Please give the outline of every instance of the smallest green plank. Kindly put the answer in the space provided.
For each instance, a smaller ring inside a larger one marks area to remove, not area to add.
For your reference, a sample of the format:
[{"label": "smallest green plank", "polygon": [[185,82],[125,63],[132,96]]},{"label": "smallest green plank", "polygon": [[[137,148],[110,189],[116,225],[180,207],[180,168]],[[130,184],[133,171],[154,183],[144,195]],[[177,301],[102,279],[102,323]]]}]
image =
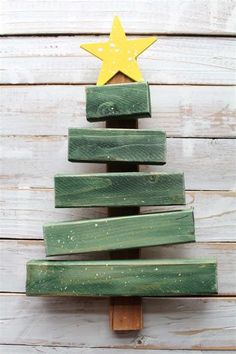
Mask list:
[{"label": "smallest green plank", "polygon": [[111,120],[122,119],[133,119],[151,117],[151,107],[149,86],[147,82],[139,82],[137,83],[116,84],[101,86],[92,86],[86,88],[86,114],[87,120],[91,122]]},{"label": "smallest green plank", "polygon": [[181,211],[177,211],[148,214],[129,216],[97,219],[65,222],[47,224],[43,226],[46,252],[47,256],[82,253],[87,252],[124,249],[163,245],[168,244],[185,243],[195,241],[194,230],[194,219],[192,210],[185,210]]},{"label": "smallest green plank", "polygon": [[97,163],[113,162],[162,165],[166,163],[166,136],[165,132],[154,130],[118,129],[84,129],[70,128],[68,136],[69,137],[68,160],[72,162],[99,162]]}]

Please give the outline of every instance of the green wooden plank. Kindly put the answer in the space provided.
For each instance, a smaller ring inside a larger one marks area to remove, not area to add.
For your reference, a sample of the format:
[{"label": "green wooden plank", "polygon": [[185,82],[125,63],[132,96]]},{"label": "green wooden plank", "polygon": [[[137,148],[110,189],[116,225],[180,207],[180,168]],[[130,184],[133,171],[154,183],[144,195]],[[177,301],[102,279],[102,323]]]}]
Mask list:
[{"label": "green wooden plank", "polygon": [[44,225],[44,237],[47,256],[79,253],[95,251],[121,249],[154,246],[168,244],[191,242],[195,240],[194,233],[194,220],[192,210],[179,211],[151,214],[99,219],[78,221],[56,223]]},{"label": "green wooden plank", "polygon": [[166,160],[166,135],[163,131],[151,130],[119,129],[81,129],[71,128],[69,131],[69,140],[68,159],[72,162],[124,162],[131,162],[141,164],[165,164]]},{"label": "green wooden plank", "polygon": [[135,206],[185,204],[184,181],[184,177],[182,173],[159,173],[153,172],[149,173],[143,172],[129,172],[125,173],[106,173],[94,174],[72,175],[55,175],[55,206],[60,208],[73,207],[117,206]]},{"label": "green wooden plank", "polygon": [[133,119],[151,117],[151,108],[149,86],[147,82],[140,82],[136,83],[117,84],[101,86],[92,86],[86,88],[86,116],[88,121],[99,121],[119,119]]},{"label": "green wooden plank", "polygon": [[214,260],[195,260],[189,259],[181,260],[170,259],[172,260],[142,260],[74,261],[51,261],[39,260],[27,262],[27,277],[26,294],[32,296],[39,295],[62,296],[169,296],[192,295],[205,295],[217,292],[216,277],[216,264]]}]

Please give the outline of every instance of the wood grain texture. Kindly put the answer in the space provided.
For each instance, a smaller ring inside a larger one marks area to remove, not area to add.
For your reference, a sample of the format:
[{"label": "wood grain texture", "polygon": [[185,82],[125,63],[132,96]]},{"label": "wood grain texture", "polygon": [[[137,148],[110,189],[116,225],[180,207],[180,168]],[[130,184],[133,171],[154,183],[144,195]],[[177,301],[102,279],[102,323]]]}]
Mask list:
[{"label": "wood grain texture", "polygon": [[[36,346],[32,346],[4,345],[0,345],[0,351],[5,354],[39,354],[37,353],[44,354],[122,354],[122,349],[106,348],[74,348],[53,346],[49,347],[50,346],[42,346],[38,345]],[[185,351],[184,354],[219,354],[219,351],[189,350],[191,351]],[[172,350],[155,350],[153,353],[153,351],[149,354],[173,354]],[[137,349],[130,349],[126,349],[126,353],[131,354],[137,354]],[[148,354],[150,351],[146,349],[139,349],[138,354]],[[224,354],[234,354],[236,351],[227,351],[224,351]],[[182,350],[175,350],[175,354],[183,354]]]},{"label": "wood grain texture", "polygon": [[68,158],[70,162],[115,162],[147,164],[165,164],[166,160],[166,135],[163,131],[151,130],[113,129],[97,129],[93,128],[89,129],[84,129],[70,128],[68,134]]},{"label": "wood grain texture", "polygon": [[[117,296],[110,299],[109,314],[109,318],[110,328],[114,331],[122,331],[126,330],[131,331],[138,331],[142,329],[144,325],[144,319],[142,305],[142,298],[137,296],[127,297],[117,297]],[[133,249],[119,250],[110,252],[110,259],[136,259],[140,258],[140,250],[138,247]],[[111,207],[107,209],[107,213],[108,217],[117,217],[127,215],[135,215],[139,214],[140,208],[136,206],[123,208]],[[106,128],[118,129],[119,128],[138,129],[138,120],[130,119],[132,120],[110,120],[106,121]],[[106,172],[139,172],[139,166],[136,164],[127,164],[115,163],[117,164],[107,163],[106,168]],[[130,83],[134,82],[129,77],[120,72],[110,79],[107,84]],[[150,98],[150,92],[149,94],[149,100]]]},{"label": "wood grain texture", "polygon": [[98,2],[97,0],[90,1],[89,6],[82,0],[77,1],[69,0],[54,2],[53,0],[47,1],[20,0],[13,4],[10,0],[2,0],[2,17],[1,34],[42,34],[53,33],[57,34],[74,33],[109,33],[112,19],[115,14],[121,17],[126,33],[144,33],[193,34],[199,34],[232,35],[236,33],[235,24],[233,18],[235,7],[234,1],[228,0],[222,0],[218,2],[210,2],[206,0],[198,0],[198,5],[192,0],[183,0],[180,7],[178,0],[170,0],[149,2],[145,0],[125,1],[118,4],[114,1],[103,0]]},{"label": "wood grain texture", "polygon": [[[101,64],[99,60],[79,48],[82,43],[106,41],[108,36],[65,36],[49,37],[44,36],[40,37],[7,37],[2,39],[0,43],[1,61],[1,73],[0,84],[30,84],[49,83],[76,84],[89,83],[93,84],[97,81],[97,77]],[[141,55],[138,61],[141,70],[145,75],[145,80],[152,84],[186,84],[217,85],[234,85],[236,81],[235,68],[235,38],[175,37],[159,36],[157,42]]]},{"label": "wood grain texture", "polygon": [[112,218],[96,219],[85,221],[54,223],[44,225],[44,237],[46,253],[47,256],[82,253],[94,251],[110,250],[115,249],[124,249],[141,247],[156,246],[164,244],[170,244],[191,242],[195,241],[194,232],[194,223],[192,210],[186,210],[186,211],[151,214]]},{"label": "wood grain texture", "polygon": [[[35,345],[39,344],[59,346],[105,348],[115,347],[126,352],[130,349],[141,349],[146,350],[150,349],[209,350],[232,350],[236,347],[235,324],[235,310],[236,298],[168,298],[144,299],[144,312],[146,316],[146,326],[142,331],[122,334],[112,333],[107,325],[108,299],[98,299],[58,298],[48,298],[26,297],[22,295],[3,295],[1,297],[2,309],[1,313],[0,334],[1,343]],[[97,332],[97,335],[90,335]]]},{"label": "wood grain texture", "polygon": [[[217,268],[218,292],[220,296],[229,295],[231,296],[236,295],[236,285],[231,276],[236,273],[236,243],[199,243],[180,244],[146,248],[141,250],[141,257],[144,259],[173,259],[178,258],[182,259],[189,258],[213,258],[217,260]],[[26,263],[32,259],[41,259],[45,258],[45,247],[43,241],[23,240],[1,240],[1,256],[0,260],[2,272],[0,283],[0,291],[5,292],[25,292],[26,272]],[[109,257],[109,252],[102,252],[98,253],[94,252],[92,253],[82,254],[67,256],[53,257],[49,259],[72,260],[98,260],[96,259],[107,260]]]},{"label": "wood grain texture", "polygon": [[[40,136],[33,137],[29,136],[11,136],[9,137],[2,137],[1,141],[2,163],[1,186],[24,188],[49,188],[53,187],[53,176],[59,172],[77,174],[84,174],[92,172],[104,172],[105,168],[102,164],[73,164],[66,161],[67,153],[67,137],[55,136],[48,137]],[[167,141],[167,164],[164,166],[159,166],[158,171],[168,172],[179,171],[184,171],[187,190],[229,190],[235,188],[236,173],[233,162],[235,161],[236,139],[183,139],[169,138]],[[141,166],[140,171],[155,170],[155,166],[149,167]]]},{"label": "wood grain texture", "polygon": [[[95,218],[102,218],[106,217],[106,208],[93,208],[85,209],[81,208],[71,209],[54,209],[54,192],[50,189],[31,189],[25,188],[21,189],[15,188],[10,189],[0,190],[3,206],[0,211],[1,220],[0,233],[2,238],[29,239],[42,239],[42,224],[53,221],[61,222],[67,220],[87,220]],[[236,192],[226,191],[187,191],[186,196],[187,208],[194,207],[196,240],[198,242],[236,242]],[[169,206],[163,207],[142,207],[140,212],[145,213],[158,212],[170,210],[179,209],[180,207]]]},{"label": "wood grain texture", "polygon": [[135,260],[116,260],[94,261],[57,261],[35,260],[27,262],[27,270],[26,293],[29,296],[171,296],[194,295],[204,295],[217,293],[216,263],[215,260],[205,259],[193,259],[182,260],[178,259],[152,260],[145,260],[137,259]]},{"label": "wood grain texture", "polygon": [[55,208],[110,206],[116,207],[121,206],[136,206],[159,205],[172,205],[170,204],[180,205],[185,204],[185,199],[184,176],[180,173],[174,173],[170,174],[164,173],[154,173],[125,172],[121,173],[105,173],[95,174],[73,175],[56,175],[54,179],[55,181]]},{"label": "wood grain texture", "polygon": [[[192,86],[150,85],[152,108],[152,119],[141,119],[139,122],[139,128],[144,129],[153,129],[166,131],[168,137],[234,137],[236,133],[236,110],[235,87],[229,86]],[[71,85],[28,86],[19,86],[0,86],[1,102],[0,100],[1,123],[2,134],[7,135],[67,135],[68,127],[91,128],[91,124],[86,120],[85,113],[85,88],[82,84],[77,86]],[[103,123],[93,123],[93,128],[103,126]]]},{"label": "wood grain texture", "polygon": [[[144,326],[143,319],[142,298],[137,296],[127,297],[110,297],[109,318],[110,328],[117,333],[135,331],[140,331]],[[131,255],[133,260],[139,256],[139,250],[137,249],[128,252],[126,259]],[[134,255],[136,251],[136,256]]]},{"label": "wood grain texture", "polygon": [[119,83],[102,86],[90,86],[86,87],[86,119],[91,122],[121,119],[133,119],[151,117],[151,107],[149,86],[147,82],[139,82],[133,83],[127,82],[129,83]]},{"label": "wood grain texture", "polygon": [[[235,155],[234,141],[205,140],[196,138],[235,138],[235,87],[226,85],[235,84],[235,42],[233,38],[221,37],[182,36],[186,34],[235,35],[235,0],[212,1],[202,0],[197,2],[190,0],[159,0],[151,2],[144,0],[119,2],[109,1],[60,0],[14,1],[2,0],[1,5],[1,33],[17,34],[22,33],[75,33],[86,33],[87,36],[1,37],[1,82],[10,86],[0,86],[1,101],[0,105],[2,134],[15,136],[3,138],[3,167],[1,183],[5,190],[1,190],[1,237],[18,238],[42,238],[42,224],[51,220],[59,221],[106,217],[106,208],[74,209],[53,209],[52,177],[57,172],[76,173],[104,172],[103,167],[96,165],[72,166],[66,162],[66,138],[54,135],[66,135],[68,126],[90,127],[85,117],[85,92],[83,83],[95,83],[100,65],[99,61],[79,49],[80,42],[107,40],[114,12],[120,16],[127,32],[133,34],[144,33],[171,34],[172,36],[159,35],[157,43],[140,57],[139,64],[146,80],[158,85],[151,85],[152,111],[153,119],[141,119],[139,125],[141,129],[166,129],[168,137],[185,137],[189,139],[168,140],[168,163],[165,170],[179,169],[185,172],[187,189],[201,189],[187,192],[187,206],[195,206],[196,240],[205,243],[185,244],[142,249],[142,257],[158,258],[216,257],[218,262],[219,295],[234,295],[236,291],[233,277],[235,273],[235,244],[221,243],[235,241],[235,192],[225,190],[234,189],[236,176],[233,170]],[[148,353],[150,348],[158,354],[169,354],[170,349],[179,354],[184,351],[199,354],[210,349],[219,351],[236,349],[235,318],[235,299],[219,298],[148,299],[144,301],[145,328],[138,333],[126,334],[113,334],[107,327],[108,302],[104,300],[26,298],[20,295],[6,294],[1,297],[1,343],[7,344],[0,347],[4,353],[77,353],[124,352],[130,354],[139,348],[140,354]],[[24,291],[26,261],[33,258],[44,258],[45,250],[42,241],[6,240],[1,242],[1,291]],[[176,207],[142,207],[142,213],[172,209]],[[69,258],[90,259],[99,255],[84,254]],[[93,36],[90,31],[99,34],[103,32],[106,36]],[[101,252],[98,257],[107,258],[106,252]],[[93,127],[103,127],[103,123],[94,123]],[[31,138],[26,135],[46,135]],[[44,82],[51,85],[37,85]],[[49,157],[54,153],[55,159]]]}]

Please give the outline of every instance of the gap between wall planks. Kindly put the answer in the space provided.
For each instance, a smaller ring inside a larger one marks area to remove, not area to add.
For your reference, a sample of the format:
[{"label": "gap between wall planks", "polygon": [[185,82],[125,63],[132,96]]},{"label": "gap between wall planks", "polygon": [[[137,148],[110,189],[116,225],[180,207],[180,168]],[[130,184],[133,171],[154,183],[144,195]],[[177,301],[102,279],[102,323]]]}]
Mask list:
[{"label": "gap between wall planks", "polygon": [[[114,331],[135,330],[139,330],[143,328],[142,299],[138,297],[115,297],[110,299],[110,310],[109,314],[111,327]],[[121,120],[117,119],[115,120],[108,120],[106,123],[106,128],[119,128],[138,129],[138,119],[128,120]],[[138,165],[134,164],[111,164],[107,163],[107,172],[138,172],[139,170]],[[139,258],[140,254],[140,249],[129,249],[131,250],[114,251],[110,253],[112,259],[132,259]],[[108,208],[108,216],[111,217],[139,214],[139,207],[130,207],[126,208],[122,207],[120,208]],[[107,84],[126,83],[134,82],[119,71]]]}]

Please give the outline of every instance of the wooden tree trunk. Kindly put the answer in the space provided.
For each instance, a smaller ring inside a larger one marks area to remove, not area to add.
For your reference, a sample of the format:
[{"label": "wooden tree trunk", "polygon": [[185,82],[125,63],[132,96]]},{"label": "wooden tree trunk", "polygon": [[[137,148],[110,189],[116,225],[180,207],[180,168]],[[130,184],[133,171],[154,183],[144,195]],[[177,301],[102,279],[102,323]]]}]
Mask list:
[{"label": "wooden tree trunk", "polygon": [[[143,328],[142,303],[142,299],[138,297],[113,297],[110,302],[110,326],[114,331],[139,330]],[[138,129],[138,120],[133,119],[131,120],[110,120],[106,122],[106,128],[117,128]],[[121,207],[119,208],[108,208],[108,216],[112,217],[119,216],[134,215],[139,213],[139,207]],[[132,164],[121,164],[118,163],[114,164],[107,164],[107,172],[137,172],[139,169],[138,165]],[[114,251],[110,253],[112,259],[135,259],[140,257],[140,249],[133,249],[131,250]],[[121,73],[117,73],[108,83],[109,84],[128,83],[133,81]]]}]

